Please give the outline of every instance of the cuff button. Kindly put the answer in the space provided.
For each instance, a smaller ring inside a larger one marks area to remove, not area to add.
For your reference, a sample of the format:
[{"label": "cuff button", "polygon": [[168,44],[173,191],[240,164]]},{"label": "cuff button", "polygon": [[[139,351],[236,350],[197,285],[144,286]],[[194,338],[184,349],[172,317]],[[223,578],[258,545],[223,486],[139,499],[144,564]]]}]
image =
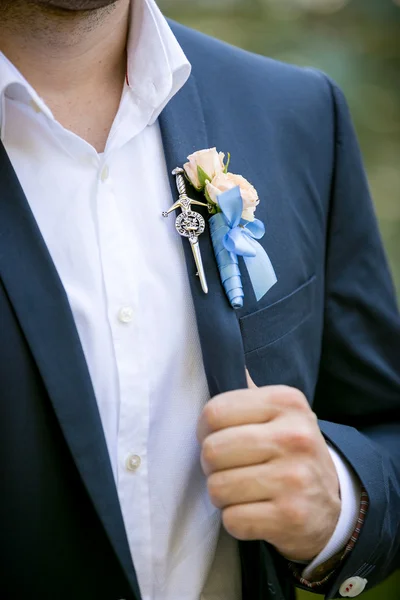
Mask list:
[{"label": "cuff button", "polygon": [[355,576],[348,579],[344,581],[339,590],[339,594],[343,597],[354,598],[360,595],[365,589],[368,582],[367,580],[360,577]]}]

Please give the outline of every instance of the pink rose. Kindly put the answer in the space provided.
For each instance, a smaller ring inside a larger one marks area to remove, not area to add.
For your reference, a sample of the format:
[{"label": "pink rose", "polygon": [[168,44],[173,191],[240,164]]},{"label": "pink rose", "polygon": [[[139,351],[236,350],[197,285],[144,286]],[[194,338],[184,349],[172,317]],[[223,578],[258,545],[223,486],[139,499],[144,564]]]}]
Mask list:
[{"label": "pink rose", "polygon": [[218,204],[217,200],[217,196],[239,185],[243,203],[243,209],[242,218],[252,222],[254,219],[254,213],[259,201],[258,195],[256,190],[252,184],[243,177],[234,173],[217,173],[211,182],[206,182],[206,191],[208,199],[215,204]]},{"label": "pink rose", "polygon": [[188,157],[189,162],[184,165],[184,169],[189,180],[194,187],[198,190],[204,189],[206,180],[212,181],[215,176],[222,173],[225,169],[224,160],[225,156],[224,153],[218,153],[216,148],[209,149],[198,151],[189,156]]}]

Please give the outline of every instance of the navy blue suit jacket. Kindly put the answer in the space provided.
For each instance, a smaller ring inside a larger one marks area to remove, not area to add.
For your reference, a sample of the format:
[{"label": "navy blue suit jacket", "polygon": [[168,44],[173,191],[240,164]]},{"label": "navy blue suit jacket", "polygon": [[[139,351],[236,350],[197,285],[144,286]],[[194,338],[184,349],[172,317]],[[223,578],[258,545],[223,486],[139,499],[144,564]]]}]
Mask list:
[{"label": "navy blue suit jacket", "polygon": [[[181,165],[192,151],[213,146],[232,153],[232,171],[243,174],[254,184],[262,200],[257,213],[268,229],[263,241],[278,275],[278,282],[258,304],[244,272],[246,306],[239,312],[232,311],[222,290],[208,235],[201,238],[203,259],[210,289],[208,297],[201,292],[191,255],[187,261],[209,387],[211,395],[246,386],[245,364],[257,385],[285,384],[302,389],[318,415],[324,435],[351,463],[369,494],[370,509],[357,546],[324,589],[328,599],[337,596],[340,584],[349,576],[360,575],[374,585],[395,568],[399,553],[400,475],[400,319],[358,148],[345,101],[339,89],[322,74],[251,55],[173,24],[174,31],[193,66],[193,76],[163,112],[160,121],[168,169]],[[39,599],[44,600],[140,600],[140,593],[131,559],[95,397],[67,297],[4,149],[0,147],[0,440],[1,472],[0,518],[0,597],[5,600]],[[295,596],[286,563],[266,542],[240,542],[244,600],[287,600]]]}]

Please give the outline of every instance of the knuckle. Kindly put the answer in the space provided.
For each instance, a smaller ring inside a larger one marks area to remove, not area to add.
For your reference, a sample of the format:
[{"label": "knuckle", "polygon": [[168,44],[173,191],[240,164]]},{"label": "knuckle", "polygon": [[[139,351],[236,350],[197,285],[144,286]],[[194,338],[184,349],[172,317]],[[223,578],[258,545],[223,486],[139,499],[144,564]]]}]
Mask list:
[{"label": "knuckle", "polygon": [[215,398],[213,401],[209,401],[206,405],[203,410],[203,418],[206,425],[209,431],[216,431],[219,427],[219,417],[218,402]]},{"label": "knuckle", "polygon": [[235,517],[235,511],[233,507],[228,507],[222,511],[222,522],[224,527],[229,534],[238,539],[239,529],[238,521]]},{"label": "knuckle", "polygon": [[207,487],[209,496],[212,504],[218,508],[222,507],[224,504],[225,492],[224,477],[219,474],[213,474],[208,477],[207,483]]},{"label": "knuckle", "polygon": [[236,506],[228,507],[222,511],[222,520],[224,527],[229,534],[235,538],[241,540],[251,539],[251,526],[242,519],[238,513],[238,510]]},{"label": "knuckle", "polygon": [[212,468],[216,465],[218,453],[214,443],[210,438],[206,438],[202,445],[201,456],[201,461],[206,465],[211,468]]},{"label": "knuckle", "polygon": [[311,428],[305,427],[294,433],[292,440],[293,444],[297,451],[303,452],[305,453],[312,452],[314,448],[314,437]]},{"label": "knuckle", "polygon": [[301,411],[305,411],[310,409],[307,399],[301,391],[295,388],[291,387],[285,387],[285,398],[287,405],[291,408],[295,410]]},{"label": "knuckle", "polygon": [[300,428],[292,427],[281,433],[283,443],[291,450],[297,453],[308,454],[312,454],[315,449],[315,436],[312,428],[304,425]]},{"label": "knuckle", "polygon": [[281,509],[282,517],[287,525],[294,529],[298,530],[303,528],[306,521],[307,516],[306,511],[299,501],[291,501],[283,505]]},{"label": "knuckle", "polygon": [[301,465],[297,465],[288,471],[284,477],[286,486],[297,491],[301,490],[309,486],[311,479],[309,469],[305,465],[299,464]]}]

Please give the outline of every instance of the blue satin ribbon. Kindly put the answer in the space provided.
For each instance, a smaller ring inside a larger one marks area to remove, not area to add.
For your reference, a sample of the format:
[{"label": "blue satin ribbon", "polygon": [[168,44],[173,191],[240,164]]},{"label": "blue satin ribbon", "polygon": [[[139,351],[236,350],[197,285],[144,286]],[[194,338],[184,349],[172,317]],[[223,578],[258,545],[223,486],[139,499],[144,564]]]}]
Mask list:
[{"label": "blue satin ribbon", "polygon": [[264,223],[257,219],[251,222],[242,219],[243,203],[239,187],[236,187],[218,196],[217,201],[222,212],[218,213],[210,218],[210,230],[215,253],[223,285],[231,305],[235,308],[242,308],[244,295],[238,263],[238,255],[243,257],[257,301],[261,299],[278,280],[270,260],[263,247],[256,240],[261,239],[265,233]]}]

